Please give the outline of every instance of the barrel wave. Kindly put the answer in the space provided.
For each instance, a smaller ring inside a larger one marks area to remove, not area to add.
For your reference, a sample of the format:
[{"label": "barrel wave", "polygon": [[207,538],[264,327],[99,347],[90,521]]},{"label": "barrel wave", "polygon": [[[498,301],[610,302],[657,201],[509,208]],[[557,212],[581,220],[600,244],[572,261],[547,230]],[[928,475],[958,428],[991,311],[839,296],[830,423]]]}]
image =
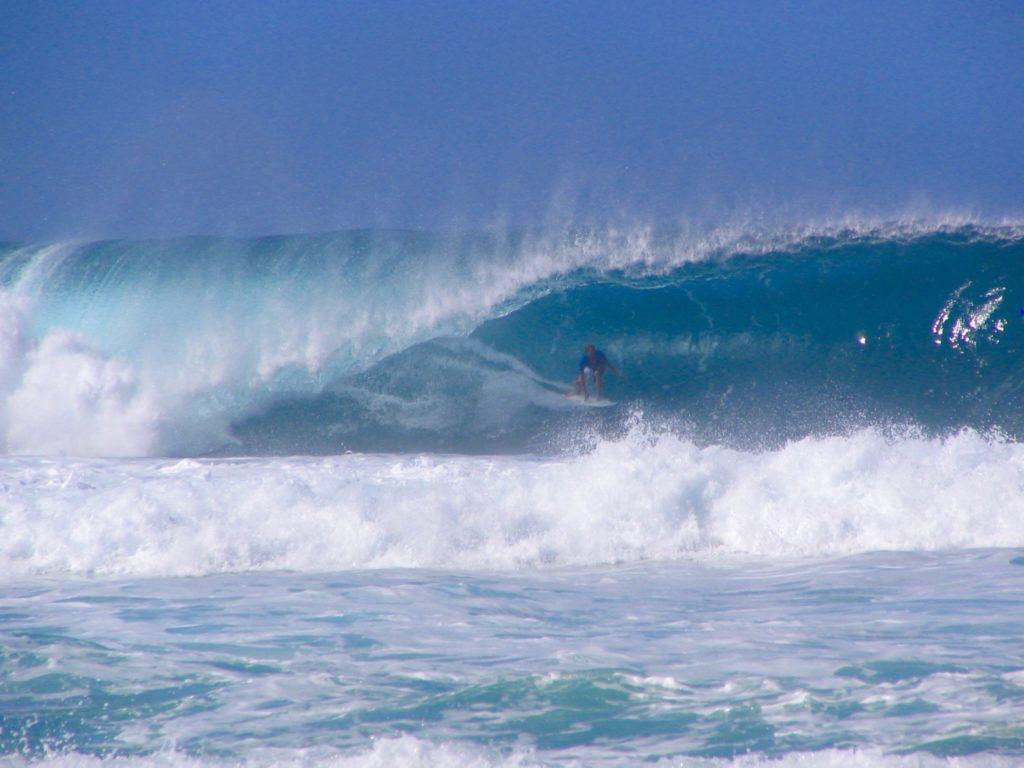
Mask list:
[{"label": "barrel wave", "polygon": [[[1024,341],[1024,228],[956,222],[751,229],[433,233],[368,231],[262,238],[8,245],[0,249],[0,761],[17,767],[467,765],[918,766],[990,768],[1020,764],[1024,691],[1024,428],[1020,355]],[[625,376],[606,380],[612,407],[584,408],[565,397],[585,342],[597,343]]]},{"label": "barrel wave", "polygon": [[[1024,348],[1024,235],[1019,227],[961,224],[881,223],[768,230],[751,229],[437,233],[369,231],[243,239],[192,239],[4,246],[0,252],[0,431],[7,454],[131,455],[282,455],[356,452],[561,453],[593,437],[623,434],[640,414],[649,425],[699,441],[743,449],[768,449],[805,437],[848,433],[866,428],[946,435],[966,428],[1016,441],[1024,434],[1020,356]],[[626,374],[607,383],[615,409],[578,409],[563,397],[584,341],[596,342]]]}]

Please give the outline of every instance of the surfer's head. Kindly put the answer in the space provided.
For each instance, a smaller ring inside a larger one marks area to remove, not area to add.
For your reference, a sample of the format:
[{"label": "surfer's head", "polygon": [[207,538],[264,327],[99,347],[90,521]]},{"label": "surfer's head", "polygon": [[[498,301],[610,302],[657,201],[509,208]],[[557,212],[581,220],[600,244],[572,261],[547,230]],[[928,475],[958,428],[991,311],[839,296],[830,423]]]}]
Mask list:
[{"label": "surfer's head", "polygon": [[583,349],[584,353],[588,355],[592,355],[596,350],[595,344],[590,343],[586,343]]}]

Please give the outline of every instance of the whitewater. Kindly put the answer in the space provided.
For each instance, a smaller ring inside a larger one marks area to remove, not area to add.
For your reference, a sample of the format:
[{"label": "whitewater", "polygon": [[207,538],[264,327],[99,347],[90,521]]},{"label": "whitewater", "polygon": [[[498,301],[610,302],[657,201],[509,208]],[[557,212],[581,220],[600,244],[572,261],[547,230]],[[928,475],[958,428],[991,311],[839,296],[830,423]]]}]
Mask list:
[{"label": "whitewater", "polygon": [[[0,763],[15,766],[630,766],[1012,766],[1024,759],[1024,408],[1024,229],[1015,223],[850,221],[803,226],[417,232],[368,230],[309,235],[0,245]],[[580,408],[566,397],[585,341],[599,345],[625,374],[605,381],[612,408]]]}]

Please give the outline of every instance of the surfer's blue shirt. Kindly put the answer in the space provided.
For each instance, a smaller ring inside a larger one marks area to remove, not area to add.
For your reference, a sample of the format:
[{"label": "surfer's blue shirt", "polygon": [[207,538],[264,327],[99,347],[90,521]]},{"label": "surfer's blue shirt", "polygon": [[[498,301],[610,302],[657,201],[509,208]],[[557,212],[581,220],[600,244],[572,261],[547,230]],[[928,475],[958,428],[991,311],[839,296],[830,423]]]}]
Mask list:
[{"label": "surfer's blue shirt", "polygon": [[582,373],[586,368],[590,368],[596,371],[603,371],[608,365],[608,359],[601,350],[597,350],[592,361],[588,355],[582,355],[579,365],[579,369]]}]

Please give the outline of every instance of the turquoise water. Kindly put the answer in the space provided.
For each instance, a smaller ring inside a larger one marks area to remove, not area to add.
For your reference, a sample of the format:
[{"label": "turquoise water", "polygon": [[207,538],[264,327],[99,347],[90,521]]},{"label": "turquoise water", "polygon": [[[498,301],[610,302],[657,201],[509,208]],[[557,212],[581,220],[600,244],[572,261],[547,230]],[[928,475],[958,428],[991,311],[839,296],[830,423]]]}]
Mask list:
[{"label": "turquoise water", "polygon": [[3,592],[3,751],[46,761],[56,751],[146,762],[191,756],[205,763],[265,762],[299,754],[328,759],[399,749],[402,764],[431,764],[445,748],[481,764],[622,765],[663,758],[682,765],[680,755],[723,759],[753,753],[764,758],[819,752],[822,764],[853,764],[853,754],[896,766],[902,753],[977,757],[966,765],[1000,764],[994,756],[1021,756],[1024,744],[1019,715],[1024,689],[1022,570],[1012,550],[978,550],[938,554],[880,553],[813,562],[649,563],[514,573],[409,569],[308,574],[235,574],[188,579],[39,581],[6,587]]},{"label": "turquoise water", "polygon": [[[874,223],[793,230],[460,233],[358,232],[245,240],[208,239],[4,246],[0,263],[0,763],[15,766],[633,766],[1012,766],[1024,761],[1024,454],[1020,403],[1024,238],[1010,226]],[[615,407],[580,409],[564,398],[584,341],[596,341],[626,374],[606,382]]]}]

